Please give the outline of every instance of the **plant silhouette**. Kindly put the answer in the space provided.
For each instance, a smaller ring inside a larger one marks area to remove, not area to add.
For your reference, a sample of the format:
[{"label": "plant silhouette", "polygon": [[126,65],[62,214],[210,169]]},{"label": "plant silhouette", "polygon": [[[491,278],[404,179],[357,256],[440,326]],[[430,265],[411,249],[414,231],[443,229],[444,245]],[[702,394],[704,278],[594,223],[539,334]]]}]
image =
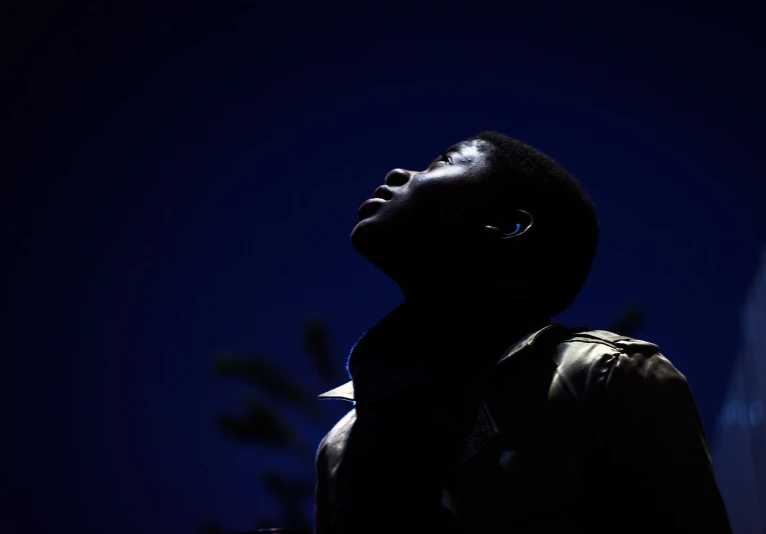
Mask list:
[{"label": "plant silhouette", "polygon": [[[305,383],[305,378],[297,373],[289,374],[263,357],[220,351],[214,356],[213,369],[217,376],[245,381],[252,393],[245,397],[243,414],[219,414],[214,421],[217,428],[233,441],[262,448],[287,452],[296,465],[306,467],[299,476],[269,468],[260,474],[260,484],[278,503],[277,517],[263,516],[256,519],[256,528],[280,527],[310,531],[313,522],[305,511],[313,499],[315,482],[314,455],[318,442],[315,436],[306,436],[305,428],[312,423],[326,432],[336,421],[316,398],[319,391]],[[331,358],[328,329],[323,319],[315,317],[308,320],[304,325],[302,344],[310,365],[319,378],[324,391],[347,380],[343,358]],[[202,527],[203,534],[225,534],[225,530],[213,523],[205,523]],[[294,410],[305,424],[289,425],[285,416],[288,410]]]}]

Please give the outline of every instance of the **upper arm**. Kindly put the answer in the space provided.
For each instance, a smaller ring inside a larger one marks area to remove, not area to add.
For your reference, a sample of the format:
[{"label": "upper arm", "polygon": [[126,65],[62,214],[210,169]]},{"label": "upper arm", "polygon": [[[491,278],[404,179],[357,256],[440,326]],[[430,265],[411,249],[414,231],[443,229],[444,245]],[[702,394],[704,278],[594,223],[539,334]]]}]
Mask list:
[{"label": "upper arm", "polygon": [[730,533],[725,507],[716,483],[705,435],[694,399],[685,377],[660,353],[618,356],[606,386],[603,418],[600,427],[606,447],[604,454],[609,464],[605,469],[609,509],[614,521],[630,523],[626,528],[641,532],[650,527],[652,532],[693,532]]},{"label": "upper arm", "polygon": [[316,472],[316,479],[314,501],[314,534],[322,534],[328,531],[329,524],[328,507],[327,469],[326,446],[327,434],[319,444],[315,460]]},{"label": "upper arm", "polygon": [[325,436],[319,444],[315,461],[317,478],[315,487],[314,534],[323,534],[331,531],[333,501],[335,493],[335,473],[344,450],[347,439],[356,417],[355,409],[352,409],[343,417],[336,424]]}]

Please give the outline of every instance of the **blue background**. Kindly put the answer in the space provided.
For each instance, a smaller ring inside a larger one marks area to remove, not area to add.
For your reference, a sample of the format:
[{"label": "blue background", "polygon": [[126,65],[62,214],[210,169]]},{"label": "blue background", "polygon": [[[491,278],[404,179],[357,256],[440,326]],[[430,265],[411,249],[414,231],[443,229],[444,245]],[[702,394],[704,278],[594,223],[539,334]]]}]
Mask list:
[{"label": "blue background", "polygon": [[[4,532],[196,532],[203,519],[244,531],[271,504],[255,480],[268,455],[230,442],[211,425],[214,414],[239,410],[243,388],[211,374],[212,353],[221,348],[256,352],[315,383],[300,346],[304,319],[318,313],[330,323],[334,355],[341,361],[358,336],[402,300],[395,285],[354,253],[347,241],[358,209],[393,166],[421,169],[448,145],[487,129],[499,130],[543,149],[578,177],[597,205],[603,229],[600,252],[580,300],[560,320],[602,329],[630,303],[644,307],[649,319],[638,337],[654,341],[689,379],[709,434],[713,428],[739,340],[739,313],[766,237],[764,202],[764,5],[736,0],[725,4],[551,3],[332,4],[229,2],[207,5],[72,3],[58,7],[28,4],[4,15],[6,109],[2,130],[4,170],[0,202],[4,257],[4,483]],[[328,428],[308,428],[306,439],[314,445]]]}]

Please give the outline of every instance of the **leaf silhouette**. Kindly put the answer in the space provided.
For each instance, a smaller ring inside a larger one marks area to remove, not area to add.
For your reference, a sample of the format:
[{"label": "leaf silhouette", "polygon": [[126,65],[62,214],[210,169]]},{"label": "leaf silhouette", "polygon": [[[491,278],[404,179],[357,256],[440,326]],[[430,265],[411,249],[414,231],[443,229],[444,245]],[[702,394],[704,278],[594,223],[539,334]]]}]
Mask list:
[{"label": "leaf silhouette", "polygon": [[635,335],[635,334],[645,322],[645,315],[642,309],[635,305],[630,305],[612,324],[608,329],[613,332],[621,335],[631,337]]},{"label": "leaf silhouette", "polygon": [[328,330],[324,322],[318,318],[313,318],[307,322],[304,332],[304,349],[310,357],[323,381],[329,381],[334,378],[336,367],[331,358],[330,351]]},{"label": "leaf silhouette", "polygon": [[261,476],[263,486],[271,493],[278,498],[284,500],[295,500],[299,501],[313,496],[315,488],[315,482],[314,478],[309,479],[303,478],[286,476],[285,474],[270,470],[266,470]]},{"label": "leaf silhouette", "polygon": [[321,416],[320,408],[313,395],[300,381],[298,377],[290,377],[264,359],[253,357],[243,357],[226,352],[219,352],[214,361],[214,370],[220,376],[244,379],[259,389],[278,399],[295,405],[312,418],[317,419]]},{"label": "leaf silhouette", "polygon": [[285,513],[284,518],[286,527],[308,532],[311,526],[311,521],[305,516],[303,504],[308,499],[312,498],[314,494],[315,484],[314,478],[309,479],[287,475],[273,471],[267,470],[261,476],[264,487],[281,502]]},{"label": "leaf silhouette", "polygon": [[295,445],[293,433],[289,428],[274,411],[255,399],[249,398],[246,402],[246,411],[243,417],[224,415],[216,416],[215,421],[219,429],[232,439],[240,442],[272,445],[280,447],[291,447]]},{"label": "leaf silhouette", "polygon": [[[303,476],[288,474],[278,470],[262,473],[260,482],[277,500],[280,519],[276,524],[272,515],[261,515],[257,528],[286,527],[296,534],[311,534],[312,522],[307,514],[306,504],[313,499],[315,487],[315,472],[311,462],[317,446],[314,437],[304,439],[305,427],[300,423],[296,424],[286,417],[290,406],[301,408],[302,415],[320,421],[326,426],[332,422],[323,420],[328,415],[322,403],[316,401],[313,390],[316,386],[303,375],[290,376],[263,358],[218,350],[213,360],[213,372],[219,376],[240,379],[250,385],[257,396],[246,400],[246,410],[242,416],[220,415],[214,419],[219,430],[233,440],[260,446],[273,446],[289,451],[296,461],[308,461]],[[321,319],[315,318],[303,324],[303,348],[308,354],[319,378],[328,381],[336,379],[344,369],[343,362],[331,359],[327,327]],[[215,528],[214,524],[205,526],[210,529]],[[217,534],[213,529],[210,534]]]}]

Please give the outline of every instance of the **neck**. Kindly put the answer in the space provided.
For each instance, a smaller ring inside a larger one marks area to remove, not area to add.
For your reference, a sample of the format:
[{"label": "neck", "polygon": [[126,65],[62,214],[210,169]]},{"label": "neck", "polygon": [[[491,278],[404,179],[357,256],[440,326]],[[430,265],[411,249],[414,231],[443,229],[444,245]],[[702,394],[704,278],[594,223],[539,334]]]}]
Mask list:
[{"label": "neck", "polygon": [[460,278],[441,280],[433,280],[428,282],[415,284],[411,283],[400,283],[399,286],[404,296],[405,303],[416,304],[429,302],[475,300],[494,300],[523,299],[533,301],[537,304],[542,304],[538,291],[533,285],[526,282],[506,278],[486,277]]},{"label": "neck", "polygon": [[408,364],[431,360],[442,363],[450,360],[450,354],[473,354],[481,345],[489,355],[495,355],[517,337],[549,322],[550,317],[533,287],[507,280],[484,280],[479,280],[434,284],[429,290],[410,293],[404,303],[390,313],[360,339],[350,355],[348,369],[354,375],[357,364],[371,354],[390,362],[396,361]]}]

